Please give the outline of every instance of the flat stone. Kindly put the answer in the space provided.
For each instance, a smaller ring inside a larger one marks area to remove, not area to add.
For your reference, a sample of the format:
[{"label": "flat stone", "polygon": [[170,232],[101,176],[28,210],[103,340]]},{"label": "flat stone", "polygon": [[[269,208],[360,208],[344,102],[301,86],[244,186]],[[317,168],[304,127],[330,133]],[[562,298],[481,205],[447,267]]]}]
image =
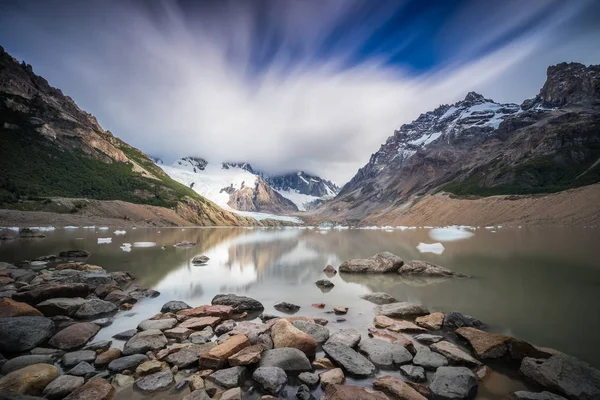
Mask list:
[{"label": "flat stone", "polygon": [[333,368],[335,369],[328,370],[319,374],[320,382],[321,382],[321,386],[324,390],[328,385],[335,384],[343,384],[345,381],[345,376],[341,368]]},{"label": "flat stone", "polygon": [[197,365],[198,361],[198,355],[191,351],[184,349],[178,351],[167,356],[165,360],[170,364],[174,365],[181,369]]},{"label": "flat stone", "polygon": [[368,357],[371,362],[377,366],[382,367],[391,367],[394,365],[400,365],[410,363],[413,358],[412,354],[402,346],[397,344],[393,344],[379,339],[373,339],[369,338],[361,341],[358,347],[360,352]]},{"label": "flat stone", "polygon": [[36,306],[45,316],[50,317],[59,315],[72,316],[76,313],[79,308],[89,300],[78,297],[73,297],[71,298],[55,298],[46,300],[40,303]]},{"label": "flat stone", "polygon": [[405,302],[399,302],[395,303],[385,304],[377,306],[375,311],[376,315],[382,315],[393,318],[408,318],[422,315],[429,314],[428,310],[422,305],[417,303]]},{"label": "flat stone", "polygon": [[187,339],[194,331],[186,328],[180,327],[176,327],[174,328],[165,330],[164,333],[165,337],[179,341],[182,341]]},{"label": "flat stone", "polygon": [[207,393],[205,390],[195,390],[189,394],[184,397],[183,400],[211,400],[211,398]]},{"label": "flat stone", "polygon": [[396,332],[421,333],[427,332],[427,330],[416,325],[411,322],[392,318],[383,315],[379,315],[374,318],[374,323],[376,327],[381,328],[385,328],[391,331]]},{"label": "flat stone", "polygon": [[166,390],[168,388],[174,383],[173,373],[168,369],[145,376],[135,382],[135,387],[145,392],[154,392]]},{"label": "flat stone", "polygon": [[214,333],[219,336],[229,332],[233,330],[236,326],[236,322],[233,320],[226,320],[221,323],[215,328]]},{"label": "flat stone", "polygon": [[109,349],[112,344],[112,340],[104,340],[100,341],[96,341],[89,344],[83,347],[83,350],[92,350],[97,352],[100,351],[105,351]]},{"label": "flat stone", "polygon": [[478,386],[477,379],[471,370],[465,367],[441,367],[437,369],[429,388],[432,394],[437,399],[451,400],[466,399],[472,399],[476,397]]},{"label": "flat stone", "polygon": [[49,344],[54,347],[67,351],[79,348],[85,345],[100,329],[100,327],[94,324],[87,322],[83,322],[74,324],[60,331],[50,339]]},{"label": "flat stone", "polygon": [[32,395],[36,396],[41,394],[43,390],[46,386],[60,375],[59,370],[54,366],[46,364],[33,364],[17,370],[10,373],[0,379],[0,392],[6,391],[26,395]]},{"label": "flat stone", "polygon": [[360,298],[371,302],[378,305],[387,304],[393,303],[398,301],[394,298],[394,297],[384,292],[372,292],[374,293],[370,293],[360,296]]},{"label": "flat stone", "polygon": [[435,370],[440,367],[448,365],[448,359],[442,355],[434,352],[426,348],[421,348],[417,350],[416,354],[413,359],[413,364],[423,367],[428,370]]},{"label": "flat stone", "polygon": [[221,321],[220,317],[205,316],[207,317],[193,317],[188,319],[179,325],[179,327],[194,330],[201,330],[208,326],[215,328],[214,327]]},{"label": "flat stone", "polygon": [[293,313],[297,312],[300,308],[298,305],[286,302],[279,302],[275,304],[274,304],[273,308],[281,312],[288,313]]},{"label": "flat stone", "polygon": [[275,323],[271,329],[271,335],[275,348],[296,348],[304,352],[308,356],[312,356],[316,353],[317,343],[311,336],[297,328],[289,321],[284,319],[281,319]]},{"label": "flat stone", "polygon": [[148,319],[141,322],[140,323],[137,328],[142,331],[153,329],[164,331],[165,330],[173,328],[177,324],[177,320],[174,318],[169,318],[165,319],[153,320]]},{"label": "flat stone", "polygon": [[213,298],[211,303],[214,305],[224,305],[233,307],[233,312],[236,313],[260,311],[264,310],[264,306],[258,301],[249,297],[244,296],[240,296],[233,294],[219,294]]},{"label": "flat stone", "polygon": [[67,372],[69,375],[86,377],[89,374],[96,372],[95,368],[90,364],[88,363],[89,362],[81,361]]},{"label": "flat stone", "polygon": [[344,370],[346,372],[353,377],[362,378],[368,377],[374,373],[376,369],[374,365],[366,358],[349,347],[340,343],[332,342],[334,343],[328,342],[322,346],[324,351],[330,359],[332,359],[334,363],[341,366]]},{"label": "flat stone", "polygon": [[176,318],[181,321],[193,317],[201,317],[208,316],[219,317],[225,320],[230,319],[234,311],[233,306],[223,305],[206,305],[198,307],[179,311],[176,314]]},{"label": "flat stone", "polygon": [[404,276],[418,277],[441,278],[464,277],[468,277],[468,276],[431,263],[419,260],[412,260],[405,263],[398,271],[398,273]]},{"label": "flat stone", "polygon": [[371,400],[389,400],[389,398],[382,392],[363,387],[355,386],[331,384],[327,386],[324,396],[321,397],[321,400],[346,400],[350,399]]},{"label": "flat stone", "polygon": [[121,372],[125,370],[136,370],[137,366],[146,361],[148,361],[148,356],[141,354],[135,354],[116,359],[112,361],[108,364],[108,369],[113,372]]},{"label": "flat stone", "polygon": [[425,334],[421,334],[414,336],[414,338],[421,343],[428,345],[439,342],[445,339],[444,338],[444,337],[439,335]]},{"label": "flat stone", "polygon": [[456,329],[456,334],[468,341],[478,357],[482,359],[499,358],[507,354],[508,350],[508,344],[513,338],[508,336],[484,332],[475,328],[466,327]]},{"label": "flat stone", "polygon": [[413,342],[404,335],[404,334],[387,330],[374,328],[369,328],[368,331],[374,337],[381,339],[394,344],[398,344],[403,346],[413,354],[416,352]]},{"label": "flat stone", "polygon": [[330,335],[329,329],[317,324],[306,321],[297,320],[292,322],[294,327],[304,332],[313,338],[316,342],[320,344],[325,343],[329,339]]},{"label": "flat stone", "polygon": [[94,361],[94,365],[101,367],[107,365],[111,362],[121,357],[121,350],[116,348],[112,348],[112,349],[107,350],[97,355],[97,356]]},{"label": "flat stone", "polygon": [[136,368],[135,373],[136,376],[144,376],[161,371],[168,368],[167,362],[163,362],[156,360],[149,360],[142,363]]},{"label": "flat stone", "polygon": [[253,345],[245,348],[233,355],[228,358],[229,365],[234,366],[241,366],[253,364],[260,362],[262,352],[267,349],[263,344],[259,344],[257,345]]},{"label": "flat stone", "polygon": [[430,346],[430,349],[444,356],[449,359],[451,363],[477,367],[482,365],[480,362],[454,344],[446,341],[441,341]]},{"label": "flat stone", "polygon": [[242,385],[245,380],[247,375],[247,371],[246,367],[238,366],[228,368],[217,371],[207,377],[206,379],[215,383],[227,389],[237,387]]},{"label": "flat stone", "polygon": [[303,372],[298,375],[298,380],[303,383],[305,384],[309,387],[316,387],[320,380],[320,376],[316,373],[310,372]]},{"label": "flat stone", "polygon": [[114,385],[115,383],[117,387],[122,389],[133,385],[135,381],[134,377],[130,375],[116,374],[112,381]]},{"label": "flat stone", "polygon": [[116,334],[112,336],[114,338],[120,340],[127,340],[134,336],[134,335],[138,333],[137,329],[131,329]]},{"label": "flat stone", "polygon": [[513,393],[514,397],[519,400],[567,400],[563,397],[547,391],[540,392],[538,393],[534,392],[522,391],[518,391]]},{"label": "flat stone", "polygon": [[315,359],[312,364],[312,366],[316,369],[331,369],[335,368],[334,364],[327,358],[315,358]]},{"label": "flat stone", "polygon": [[482,329],[486,327],[484,323],[471,316],[467,315],[457,312],[452,312],[445,314],[443,325],[444,329],[453,330],[463,327],[473,327],[478,329]]},{"label": "flat stone", "polygon": [[7,318],[29,316],[35,316],[42,317],[43,315],[39,310],[33,307],[26,303],[13,300],[10,298],[0,298],[0,318]]},{"label": "flat stone", "polygon": [[108,301],[97,299],[91,299],[84,304],[75,312],[74,317],[80,319],[94,319],[99,318],[108,314],[116,313],[118,311],[118,307],[114,304]]},{"label": "flat stone", "polygon": [[311,364],[306,355],[300,350],[293,348],[279,348],[264,351],[261,356],[260,367],[279,367],[288,372],[302,372],[311,370]]},{"label": "flat stone", "polygon": [[267,392],[275,395],[279,394],[287,382],[287,376],[284,370],[278,367],[258,367],[254,372],[252,376],[254,380],[261,386],[263,390]]},{"label": "flat stone", "polygon": [[139,354],[143,354],[147,352],[162,349],[168,342],[168,340],[160,330],[148,330],[137,333],[125,343],[123,350],[123,355]]},{"label": "flat stone", "polygon": [[71,297],[84,298],[90,293],[90,289],[87,284],[79,283],[59,284],[51,283],[47,284],[37,285],[27,291],[18,293],[13,296],[13,300],[25,302],[31,305],[35,305],[46,300],[54,298],[60,298]]},{"label": "flat stone", "polygon": [[176,313],[179,311],[189,309],[191,308],[188,304],[182,301],[169,301],[162,306],[161,311],[163,313]]},{"label": "flat stone", "polygon": [[379,390],[395,399],[412,400],[426,400],[427,398],[422,395],[405,382],[396,377],[388,376],[383,376],[373,382],[373,387],[378,390]]},{"label": "flat stone", "polygon": [[228,338],[218,345],[204,353],[200,357],[200,366],[204,368],[217,369],[221,368],[228,363],[228,358],[245,348],[250,346],[251,344],[247,337],[242,334],[238,335],[235,335]]},{"label": "flat stone", "polygon": [[339,267],[339,272],[354,273],[386,273],[397,272],[404,263],[401,258],[389,252],[384,252],[375,255],[367,259],[354,259],[343,262]]},{"label": "flat stone", "polygon": [[76,376],[68,375],[61,375],[55,379],[49,384],[46,387],[43,391],[43,396],[49,400],[59,400],[67,396],[80,387],[84,384],[84,378]]},{"label": "flat stone", "polygon": [[359,332],[353,329],[343,329],[338,331],[331,334],[327,342],[328,343],[339,343],[349,347],[356,347],[361,340],[361,336]]},{"label": "flat stone", "polygon": [[53,365],[53,357],[49,355],[24,355],[7,360],[4,364],[0,370],[0,374],[5,375],[30,365],[37,364],[46,364]]},{"label": "flat stone", "polygon": [[101,318],[91,321],[91,322],[101,327],[105,327],[110,325],[114,322],[114,318]]},{"label": "flat stone", "polygon": [[52,335],[55,325],[51,320],[43,317],[37,317],[20,317],[4,318],[0,319],[0,352],[6,354],[19,353],[30,350],[46,341]]},{"label": "flat stone", "polygon": [[442,328],[445,316],[443,312],[435,312],[430,314],[419,317],[415,320],[416,325],[429,330],[439,330]]},{"label": "flat stone", "polygon": [[59,349],[49,348],[37,347],[31,350],[30,349],[30,354],[33,355],[46,355],[56,357],[63,357],[61,356],[65,354],[65,352]]},{"label": "flat stone", "polygon": [[91,350],[81,350],[78,351],[67,353],[62,357],[61,362],[64,367],[71,367],[76,365],[82,361],[90,362],[94,362],[96,358],[96,352]]},{"label": "flat stone", "polygon": [[404,365],[400,367],[401,373],[405,376],[412,381],[417,382],[425,382],[427,378],[426,377],[426,373],[424,368],[419,366],[411,365]]}]

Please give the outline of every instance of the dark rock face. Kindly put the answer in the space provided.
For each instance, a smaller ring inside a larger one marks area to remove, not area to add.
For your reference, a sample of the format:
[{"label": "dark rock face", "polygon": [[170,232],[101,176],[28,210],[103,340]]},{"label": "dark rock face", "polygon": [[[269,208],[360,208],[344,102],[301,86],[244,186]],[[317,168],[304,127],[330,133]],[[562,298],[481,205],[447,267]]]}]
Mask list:
[{"label": "dark rock face", "polygon": [[35,305],[46,300],[57,298],[82,298],[87,296],[91,292],[90,287],[86,284],[80,283],[70,284],[45,284],[36,286],[29,290],[24,292],[20,292],[13,295],[13,300],[24,302],[33,305]]},{"label": "dark rock face", "polygon": [[298,208],[292,201],[284,197],[276,191],[261,178],[257,177],[254,187],[243,185],[240,189],[234,190],[230,193],[230,198],[227,204],[233,208],[242,211],[247,211],[262,212],[278,214],[283,214],[291,212],[297,212]]},{"label": "dark rock face", "polygon": [[547,68],[547,79],[536,100],[541,101],[544,107],[560,107],[568,104],[589,103],[600,101],[600,65],[587,67],[579,63],[561,63]]},{"label": "dark rock face", "polygon": [[330,197],[334,196],[339,192],[340,188],[332,182],[328,181],[316,176],[308,174],[302,171],[298,171],[300,172],[283,175],[273,176],[265,176],[265,180],[275,189],[285,191],[291,190],[303,194],[319,197]]},{"label": "dark rock face", "polygon": [[43,317],[15,317],[11,318],[4,318],[0,319],[0,352],[8,354],[17,353],[30,350],[46,341],[53,333],[55,325],[51,320]]},{"label": "dark rock face", "polygon": [[445,329],[454,330],[464,327],[471,327],[479,329],[483,329],[487,326],[484,323],[468,315],[463,314],[458,312],[451,312],[446,314],[444,319],[443,326]]},{"label": "dark rock face", "polygon": [[233,307],[235,313],[249,312],[260,311],[264,310],[264,306],[258,301],[254,299],[248,297],[235,295],[236,294],[220,294],[215,296],[212,300],[212,305],[225,305]]}]

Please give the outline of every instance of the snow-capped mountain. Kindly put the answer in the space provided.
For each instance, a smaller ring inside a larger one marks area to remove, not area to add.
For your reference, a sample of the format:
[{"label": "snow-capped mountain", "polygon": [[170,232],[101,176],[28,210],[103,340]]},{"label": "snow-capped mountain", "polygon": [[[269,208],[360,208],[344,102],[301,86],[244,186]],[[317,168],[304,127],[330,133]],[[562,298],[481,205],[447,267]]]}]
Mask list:
[{"label": "snow-capped mountain", "polygon": [[297,171],[299,172],[282,175],[268,176],[264,176],[273,188],[279,191],[287,191],[319,198],[329,197],[333,197],[339,192],[340,188],[332,182],[325,180],[321,178],[302,171]]}]

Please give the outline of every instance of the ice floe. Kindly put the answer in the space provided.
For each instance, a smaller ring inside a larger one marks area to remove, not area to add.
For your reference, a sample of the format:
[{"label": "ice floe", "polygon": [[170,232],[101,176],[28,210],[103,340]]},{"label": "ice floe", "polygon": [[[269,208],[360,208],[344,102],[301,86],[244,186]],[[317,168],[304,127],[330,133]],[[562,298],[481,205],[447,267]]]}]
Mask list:
[{"label": "ice floe", "polygon": [[474,234],[474,233],[463,228],[463,227],[453,226],[448,227],[431,229],[428,233],[430,238],[441,242],[445,242],[461,240],[471,238]]},{"label": "ice floe", "polygon": [[98,238],[97,241],[98,244],[105,244],[110,243],[112,242],[112,238],[108,237],[109,238]]},{"label": "ice floe", "polygon": [[156,246],[156,243],[154,242],[134,242],[133,246],[136,247],[152,247]]},{"label": "ice floe", "polygon": [[433,243],[429,244],[420,242],[417,248],[421,253],[426,253],[441,254],[444,252],[445,248],[442,244],[443,243]]},{"label": "ice floe", "polygon": [[132,247],[131,243],[123,243],[120,247],[120,249],[126,252],[130,252]]},{"label": "ice floe", "polygon": [[114,231],[114,234],[117,235],[125,235],[126,233],[126,231],[124,230],[118,230]]}]

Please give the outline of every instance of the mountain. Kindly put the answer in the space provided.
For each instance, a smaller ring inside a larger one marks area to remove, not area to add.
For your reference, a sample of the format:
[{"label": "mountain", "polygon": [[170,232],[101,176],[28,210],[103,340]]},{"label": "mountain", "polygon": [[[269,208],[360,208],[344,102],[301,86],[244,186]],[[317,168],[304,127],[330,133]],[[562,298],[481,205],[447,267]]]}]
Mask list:
[{"label": "mountain", "polygon": [[332,198],[339,192],[340,188],[332,182],[323,179],[317,176],[311,175],[302,171],[297,171],[299,172],[281,175],[269,175],[263,174],[264,179],[271,185],[271,187],[283,196],[291,200],[297,205],[300,210],[306,210],[312,208],[326,200]]},{"label": "mountain", "polygon": [[[123,200],[127,202],[172,208],[193,224],[206,225],[238,225],[257,224],[253,220],[244,218],[224,210],[168,176],[147,155],[114,136],[111,132],[103,129],[94,116],[80,109],[74,101],[60,90],[50,86],[45,79],[35,74],[31,66],[17,61],[0,47],[0,159],[2,163],[2,172],[0,176],[0,208],[30,209],[40,207],[44,211],[52,202],[52,197],[85,198],[103,200]],[[78,212],[75,207],[71,212]]]},{"label": "mountain", "polygon": [[497,103],[474,92],[468,93],[464,99],[452,105],[444,105],[421,115],[414,121],[399,128],[341,190],[335,199],[321,207],[319,211],[323,216],[355,223],[375,217],[382,223],[404,211],[421,196],[442,191],[461,196],[517,195],[526,194],[549,193],[600,182],[600,66],[586,66],[575,63],[563,63],[548,68],[546,82],[537,97],[524,101],[521,105]]}]

